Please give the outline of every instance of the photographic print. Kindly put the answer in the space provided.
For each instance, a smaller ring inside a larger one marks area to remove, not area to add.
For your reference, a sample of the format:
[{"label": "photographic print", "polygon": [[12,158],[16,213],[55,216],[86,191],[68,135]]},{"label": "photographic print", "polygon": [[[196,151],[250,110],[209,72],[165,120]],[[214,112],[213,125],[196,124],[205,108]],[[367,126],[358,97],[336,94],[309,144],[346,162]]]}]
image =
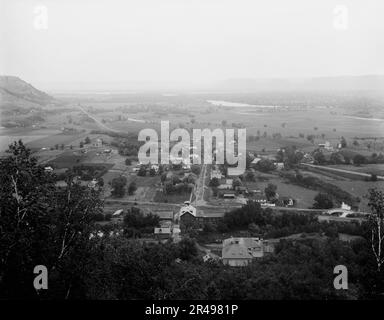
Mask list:
[{"label": "photographic print", "polygon": [[375,300],[384,298],[384,4],[381,0],[310,0],[111,0],[0,0],[0,300],[109,300],[140,301],[140,315],[176,318],[186,314],[200,318],[210,315],[235,316],[240,314],[243,300]]}]

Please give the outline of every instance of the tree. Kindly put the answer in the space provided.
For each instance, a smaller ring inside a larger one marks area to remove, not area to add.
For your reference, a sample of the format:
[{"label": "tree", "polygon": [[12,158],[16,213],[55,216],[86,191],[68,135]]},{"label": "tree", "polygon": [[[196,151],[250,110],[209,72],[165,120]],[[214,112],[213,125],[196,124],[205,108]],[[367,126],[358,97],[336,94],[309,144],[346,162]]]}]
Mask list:
[{"label": "tree", "polygon": [[374,181],[372,182],[378,181],[377,175],[373,173],[372,173],[370,177],[370,181]]},{"label": "tree", "polygon": [[265,194],[267,198],[269,201],[276,197],[277,186],[275,185],[270,183],[265,189]]},{"label": "tree", "polygon": [[241,182],[239,178],[237,178],[233,180],[232,185],[234,189],[235,189],[240,186],[241,186],[242,183]]},{"label": "tree", "polygon": [[368,161],[367,160],[363,155],[359,154],[358,154],[353,157],[353,161],[354,165],[359,166],[362,164],[364,164]]},{"label": "tree", "polygon": [[[127,212],[124,217],[124,229],[126,234],[128,230],[132,229],[146,232],[147,231],[151,233],[153,232],[153,228],[159,225],[159,216],[151,214],[144,214],[139,208],[135,207],[131,207]],[[130,236],[137,234],[136,232],[132,232]]]},{"label": "tree", "polygon": [[316,209],[328,209],[333,208],[334,205],[333,204],[332,198],[329,194],[323,193],[319,193],[315,196],[314,200],[315,202],[313,207]]},{"label": "tree", "polygon": [[193,239],[186,237],[179,242],[178,254],[179,256],[182,260],[189,260],[194,257],[197,256],[198,252],[197,245],[196,247],[196,243]]},{"label": "tree", "polygon": [[346,148],[347,146],[347,142],[345,138],[343,137],[341,137],[341,142],[340,140],[341,146],[342,148]]},{"label": "tree", "polygon": [[84,141],[84,144],[90,144],[91,143],[91,139],[87,136]]},{"label": "tree", "polygon": [[[83,269],[89,258],[88,249],[90,233],[95,216],[101,212],[101,203],[98,192],[74,182],[71,176],[67,178],[65,187],[59,188],[55,187],[54,177],[46,173],[43,167],[37,164],[37,159],[31,156],[31,152],[20,141],[10,146],[8,152],[11,156],[0,159],[0,198],[0,298],[45,298],[67,298],[78,295],[83,289],[80,278]],[[46,292],[36,292],[31,283],[31,275],[35,266],[43,264],[48,268],[50,290]]]},{"label": "tree", "polygon": [[372,251],[374,255],[376,261],[377,269],[379,273],[384,262],[384,193],[376,189],[370,189],[368,196],[368,205],[371,209],[371,213],[369,217],[369,222],[371,237],[371,243]]},{"label": "tree", "polygon": [[141,166],[137,174],[139,176],[146,176],[146,168],[143,166]]},{"label": "tree", "polygon": [[162,173],[160,179],[163,184],[166,180],[167,178],[167,173],[163,172],[165,173]]},{"label": "tree", "polygon": [[131,161],[129,158],[126,158],[125,163],[125,165],[130,166],[132,162]]},{"label": "tree", "polygon": [[135,181],[133,181],[129,184],[128,189],[128,193],[129,195],[133,195],[134,193],[137,189],[137,187]]},{"label": "tree", "polygon": [[333,164],[343,164],[345,160],[344,159],[343,155],[341,153],[337,152],[333,153],[332,153],[330,158],[330,162]]},{"label": "tree", "polygon": [[155,176],[156,174],[156,170],[153,168],[152,167],[149,171],[150,176]]},{"label": "tree", "polygon": [[247,171],[247,173],[245,175],[245,180],[248,181],[255,181],[255,174],[251,171]]},{"label": "tree", "polygon": [[112,196],[117,197],[123,197],[125,193],[125,188],[127,181],[127,179],[123,176],[119,176],[121,177],[114,178],[112,181],[112,193],[111,191]]},{"label": "tree", "polygon": [[84,144],[82,140],[79,144],[79,147],[82,148],[84,147]]},{"label": "tree", "polygon": [[324,154],[320,151],[315,151],[313,155],[314,160],[315,164],[325,164],[326,162],[326,160]]},{"label": "tree", "polygon": [[314,135],[307,135],[307,137],[306,137],[309,142],[314,143],[315,137]]},{"label": "tree", "polygon": [[101,177],[100,176],[97,180],[98,185],[101,187],[105,186],[104,185],[104,179]]},{"label": "tree", "polygon": [[220,182],[218,178],[217,177],[213,177],[215,178],[212,178],[209,184],[211,187],[218,187],[220,184]]},{"label": "tree", "polygon": [[268,159],[262,159],[257,163],[256,168],[259,170],[265,172],[269,172],[275,170],[276,168],[275,164],[270,160]]},{"label": "tree", "polygon": [[191,168],[192,173],[193,173],[197,175],[199,175],[201,171],[201,169],[200,165],[195,165],[197,164],[191,166]]}]

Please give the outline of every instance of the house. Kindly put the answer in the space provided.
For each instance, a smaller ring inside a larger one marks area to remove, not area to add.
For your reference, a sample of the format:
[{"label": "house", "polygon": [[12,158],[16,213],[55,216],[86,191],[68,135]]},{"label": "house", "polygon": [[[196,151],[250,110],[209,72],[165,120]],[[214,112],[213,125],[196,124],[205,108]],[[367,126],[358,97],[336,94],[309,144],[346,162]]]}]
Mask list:
[{"label": "house", "polygon": [[160,211],[156,211],[154,214],[160,217],[160,221],[173,221],[174,219],[174,213],[175,212],[166,210],[162,210]]},{"label": "house", "polygon": [[155,237],[156,237],[160,239],[167,239],[171,237],[172,233],[172,229],[170,228],[156,227],[155,229],[154,227],[154,231]]},{"label": "house", "polygon": [[92,146],[93,144],[93,147],[102,147],[103,142],[102,139],[98,138],[93,142]]},{"label": "house", "polygon": [[227,175],[231,177],[236,177],[242,175],[244,172],[244,168],[240,167],[228,167],[228,170]]},{"label": "house", "polygon": [[253,198],[254,201],[260,203],[260,204],[264,204],[267,203],[267,199],[264,195],[260,194],[255,194]]},{"label": "house", "polygon": [[44,171],[47,172],[53,172],[53,168],[50,166],[48,166],[44,168]]},{"label": "house", "polygon": [[242,205],[246,205],[248,201],[248,199],[243,196],[239,196],[236,198],[236,202]]},{"label": "house", "polygon": [[347,205],[346,203],[342,202],[341,207],[341,209],[350,211],[351,210],[351,206]]},{"label": "house", "polygon": [[114,217],[119,216],[123,213],[123,209],[120,209],[116,211],[111,215]]},{"label": "house", "polygon": [[235,189],[238,193],[243,194],[248,194],[248,191],[247,187],[243,186],[236,186]]},{"label": "house", "polygon": [[250,192],[252,195],[261,194],[263,193],[263,191],[259,189],[254,189],[250,190]]},{"label": "house", "polygon": [[152,164],[150,167],[150,169],[154,170],[156,174],[159,172],[159,165],[155,164]]},{"label": "house", "polygon": [[318,144],[319,149],[320,148],[324,148],[325,150],[332,151],[333,149],[333,147],[332,147],[330,142],[328,141],[324,142],[326,143],[322,143]]},{"label": "house", "polygon": [[214,178],[220,179],[219,180],[223,178],[223,176],[220,170],[212,170],[211,173],[211,181]]},{"label": "house", "polygon": [[277,205],[275,203],[267,202],[265,203],[261,203],[261,206],[264,207],[274,207]]},{"label": "house", "polygon": [[223,241],[222,258],[223,264],[235,267],[240,266],[245,266],[249,264],[254,258],[260,258],[264,256],[263,240],[258,238],[228,238]]},{"label": "house", "polygon": [[229,190],[233,189],[233,179],[226,179],[224,183],[221,183],[218,187],[219,190]]},{"label": "house", "polygon": [[227,192],[223,194],[223,198],[226,199],[234,199],[236,198],[236,194],[231,192],[232,193],[230,193]]},{"label": "house", "polygon": [[208,251],[203,257],[203,262],[205,262],[214,261],[219,259],[219,257],[215,255]]},{"label": "house", "polygon": [[194,222],[196,219],[197,214],[196,213],[196,208],[191,205],[189,201],[187,201],[183,204],[185,205],[181,207],[179,212],[177,216],[178,220],[184,224],[188,224],[190,222]]},{"label": "house", "polygon": [[122,222],[124,218],[124,210],[122,209],[118,209],[120,210],[116,210],[112,215],[112,221],[117,222]]},{"label": "house", "polygon": [[229,183],[223,183],[225,184],[220,184],[218,187],[219,190],[231,190],[233,187],[232,183],[228,184]]},{"label": "house", "polygon": [[251,163],[251,166],[253,166],[257,165],[258,162],[262,160],[261,158],[257,157],[255,157]]},{"label": "house", "polygon": [[300,161],[304,163],[308,163],[312,164],[314,163],[314,159],[312,155],[308,153],[306,153],[303,155],[303,159]]},{"label": "house", "polygon": [[277,170],[281,170],[284,169],[284,163],[282,162],[276,162],[275,165]]},{"label": "house", "polygon": [[289,197],[281,197],[279,201],[283,207],[284,206],[289,207],[294,206],[294,199]]},{"label": "house", "polygon": [[90,188],[95,189],[96,189],[97,185],[98,185],[98,181],[94,178],[93,180],[89,182],[87,186]]}]

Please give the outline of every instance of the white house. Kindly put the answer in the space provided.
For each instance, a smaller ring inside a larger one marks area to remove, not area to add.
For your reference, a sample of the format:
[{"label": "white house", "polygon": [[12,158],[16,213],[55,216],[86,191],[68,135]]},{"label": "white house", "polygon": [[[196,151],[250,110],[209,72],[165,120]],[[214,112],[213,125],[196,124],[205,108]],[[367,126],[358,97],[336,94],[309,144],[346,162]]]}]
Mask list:
[{"label": "white house", "polygon": [[264,251],[263,240],[258,238],[228,238],[223,241],[222,258],[223,264],[236,267],[237,266],[245,266],[249,264],[254,258],[260,258],[264,256]]},{"label": "white house", "polygon": [[261,158],[257,157],[255,157],[251,163],[251,165],[256,165],[258,162],[262,160]]},{"label": "white house", "polygon": [[350,211],[351,210],[351,206],[350,206],[347,204],[343,202],[342,201],[341,208],[341,209]]},{"label": "white house", "polygon": [[102,147],[103,142],[102,139],[98,138],[93,142],[93,147]]}]

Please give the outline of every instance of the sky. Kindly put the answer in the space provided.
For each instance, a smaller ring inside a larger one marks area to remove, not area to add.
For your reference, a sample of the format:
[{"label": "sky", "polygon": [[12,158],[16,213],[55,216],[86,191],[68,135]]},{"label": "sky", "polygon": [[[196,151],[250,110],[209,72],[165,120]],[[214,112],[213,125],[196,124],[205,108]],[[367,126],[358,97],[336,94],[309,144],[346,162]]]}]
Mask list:
[{"label": "sky", "polygon": [[233,78],[305,77],[351,75],[384,74],[384,0],[172,0],[0,0],[0,74],[15,75],[45,90],[71,90],[89,88],[120,88],[132,84],[189,86],[200,85]]}]

